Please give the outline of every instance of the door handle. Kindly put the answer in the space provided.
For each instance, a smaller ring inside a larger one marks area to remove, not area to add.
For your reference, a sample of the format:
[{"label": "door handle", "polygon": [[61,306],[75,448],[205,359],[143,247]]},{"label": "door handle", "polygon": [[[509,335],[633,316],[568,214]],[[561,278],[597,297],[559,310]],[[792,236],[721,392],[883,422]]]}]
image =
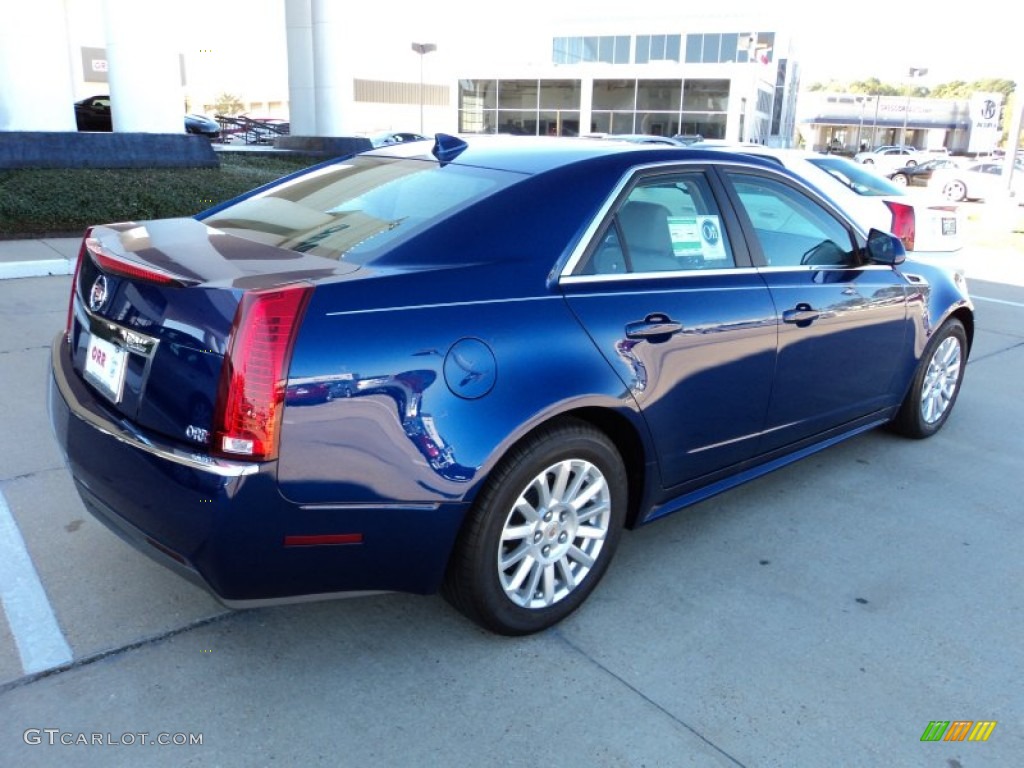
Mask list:
[{"label": "door handle", "polygon": [[662,313],[651,313],[644,320],[631,322],[626,325],[626,338],[640,340],[663,341],[682,330],[682,324],[674,321],[667,315]]},{"label": "door handle", "polygon": [[783,311],[783,321],[786,323],[795,324],[799,327],[806,327],[821,316],[820,311],[813,309],[808,303],[798,303],[795,308]]}]

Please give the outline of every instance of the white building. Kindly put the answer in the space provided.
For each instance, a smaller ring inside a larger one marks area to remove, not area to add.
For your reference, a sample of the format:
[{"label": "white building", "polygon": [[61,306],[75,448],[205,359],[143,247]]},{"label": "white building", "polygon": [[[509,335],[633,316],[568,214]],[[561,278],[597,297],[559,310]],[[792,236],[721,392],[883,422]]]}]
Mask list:
[{"label": "white building", "polygon": [[[716,17],[682,8],[673,18],[618,20],[583,19],[544,26],[542,19],[500,39],[503,56],[486,51],[478,34],[448,34],[431,53],[414,53],[411,43],[448,29],[439,22],[415,39],[399,14],[381,25],[379,12],[335,0],[279,0],[259,23],[274,30],[256,46],[251,22],[224,29],[206,19],[187,26],[174,5],[126,0],[39,0],[17,4],[2,26],[0,131],[74,131],[73,100],[108,92],[113,103],[115,132],[180,132],[187,101],[191,111],[211,111],[213,97],[225,91],[238,95],[253,116],[289,118],[294,136],[350,136],[383,130],[557,134],[620,133],[681,134],[788,146],[796,135],[795,106],[800,74],[787,32],[755,20]],[[238,92],[230,78],[259,66],[275,75],[260,78],[264,92]],[[224,60],[225,42],[250,37],[249,52]],[[188,26],[188,43],[171,33]]]},{"label": "white building", "polygon": [[789,54],[790,43],[783,33],[706,22],[698,30],[681,20],[669,20],[610,30],[605,24],[572,29],[550,37],[550,63],[538,67],[463,67],[457,86],[459,131],[565,135],[596,133],[674,135],[698,135],[708,138],[786,146],[794,135],[798,67]]}]

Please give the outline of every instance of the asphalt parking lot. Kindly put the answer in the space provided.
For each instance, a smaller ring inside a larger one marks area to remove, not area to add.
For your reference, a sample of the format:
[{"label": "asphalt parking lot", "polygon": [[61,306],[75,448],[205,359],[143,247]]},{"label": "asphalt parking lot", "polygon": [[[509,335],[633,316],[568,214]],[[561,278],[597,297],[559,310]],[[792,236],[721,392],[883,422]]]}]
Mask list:
[{"label": "asphalt parking lot", "polygon": [[[907,441],[881,431],[869,433],[625,537],[607,578],[581,611],[552,631],[520,640],[490,636],[466,622],[440,599],[392,595],[233,613],[124,544],[84,512],[50,434],[44,400],[50,340],[65,322],[69,276],[0,280],[0,598],[0,765],[627,766],[1015,766],[1024,754],[1024,563],[1022,557],[1024,338],[1024,248],[1019,237],[975,227],[965,260],[977,311],[977,336],[957,409],[941,433],[928,441]],[[987,741],[921,741],[932,721],[995,721]]]}]

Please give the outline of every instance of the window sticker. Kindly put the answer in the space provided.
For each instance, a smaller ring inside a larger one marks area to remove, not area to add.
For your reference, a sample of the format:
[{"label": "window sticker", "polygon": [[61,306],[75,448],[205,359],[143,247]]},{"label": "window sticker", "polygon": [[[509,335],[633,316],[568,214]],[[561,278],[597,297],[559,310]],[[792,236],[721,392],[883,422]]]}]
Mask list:
[{"label": "window sticker", "polygon": [[705,261],[727,261],[728,257],[725,250],[719,217],[715,215],[702,215],[696,217],[700,235],[703,256]]},{"label": "window sticker", "polygon": [[702,251],[701,238],[698,228],[698,219],[702,217],[692,216],[671,216],[667,218],[674,256],[680,258],[701,256]]},{"label": "window sticker", "polygon": [[674,254],[677,258],[702,257],[704,261],[728,261],[724,245],[719,217],[715,215],[695,215],[693,216],[674,216],[668,217],[669,230]]}]

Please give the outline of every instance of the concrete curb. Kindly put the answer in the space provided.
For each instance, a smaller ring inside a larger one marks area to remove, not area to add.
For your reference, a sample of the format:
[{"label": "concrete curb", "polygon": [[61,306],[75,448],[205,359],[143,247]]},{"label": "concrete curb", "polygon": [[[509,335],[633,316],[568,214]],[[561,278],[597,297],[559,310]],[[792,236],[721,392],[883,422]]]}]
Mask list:
[{"label": "concrete curb", "polygon": [[52,259],[50,260],[38,260],[0,263],[0,279],[70,275],[73,271],[73,263],[64,259]]}]

